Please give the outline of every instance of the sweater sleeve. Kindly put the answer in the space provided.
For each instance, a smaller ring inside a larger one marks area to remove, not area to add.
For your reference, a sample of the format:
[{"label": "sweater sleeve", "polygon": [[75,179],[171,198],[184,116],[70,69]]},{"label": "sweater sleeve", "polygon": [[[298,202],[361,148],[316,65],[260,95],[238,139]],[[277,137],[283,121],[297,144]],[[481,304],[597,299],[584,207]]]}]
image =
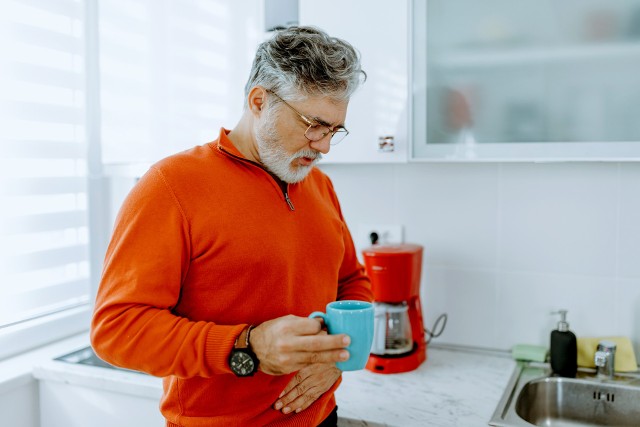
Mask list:
[{"label": "sweater sleeve", "polygon": [[180,205],[158,169],[152,168],[137,184],[126,199],[119,213],[107,252],[91,325],[91,343],[98,356],[114,365],[142,371],[158,377],[173,375],[184,378],[197,376],[208,377],[221,373],[230,373],[227,359],[236,338],[245,325],[225,326],[203,321],[191,321],[172,312],[180,297],[181,284],[188,270],[191,253],[190,246],[189,225]]},{"label": "sweater sleeve", "polygon": [[358,260],[354,243],[342,213],[338,199],[330,179],[326,176],[332,201],[337,210],[343,225],[342,230],[345,252],[339,272],[338,293],[337,300],[352,300],[373,301],[373,295],[371,289],[371,284],[363,266]]}]

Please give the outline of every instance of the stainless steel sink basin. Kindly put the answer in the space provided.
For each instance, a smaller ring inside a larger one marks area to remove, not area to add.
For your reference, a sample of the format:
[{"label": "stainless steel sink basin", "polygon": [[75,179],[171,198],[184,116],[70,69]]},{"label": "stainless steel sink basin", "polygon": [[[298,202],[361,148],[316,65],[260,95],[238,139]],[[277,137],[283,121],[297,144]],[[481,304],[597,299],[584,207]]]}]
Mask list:
[{"label": "stainless steel sink basin", "polygon": [[556,427],[597,426],[636,427],[640,426],[640,374],[617,375],[612,379],[601,379],[597,377],[594,370],[580,369],[576,378],[565,378],[553,376],[548,364],[520,362],[516,368],[510,380],[489,424],[493,426],[535,426]]},{"label": "stainless steel sink basin", "polygon": [[133,372],[144,375],[147,375],[141,372],[114,366],[105,362],[98,357],[90,346],[59,357],[55,359],[61,361],[74,364],[86,365],[125,371],[129,372]]}]

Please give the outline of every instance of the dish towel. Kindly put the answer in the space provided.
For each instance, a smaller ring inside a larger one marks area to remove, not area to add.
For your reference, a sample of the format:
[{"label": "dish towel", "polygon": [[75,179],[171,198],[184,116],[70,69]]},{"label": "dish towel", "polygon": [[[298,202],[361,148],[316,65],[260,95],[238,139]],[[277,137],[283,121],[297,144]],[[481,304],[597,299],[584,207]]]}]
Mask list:
[{"label": "dish towel", "polygon": [[628,337],[577,337],[578,366],[585,367],[595,368],[594,357],[599,342],[603,340],[608,340],[616,343],[615,363],[614,370],[620,372],[630,372],[639,370],[632,344]]},{"label": "dish towel", "polygon": [[548,352],[547,348],[543,346],[524,344],[516,344],[512,349],[512,355],[513,359],[526,361],[545,362],[547,357]]}]

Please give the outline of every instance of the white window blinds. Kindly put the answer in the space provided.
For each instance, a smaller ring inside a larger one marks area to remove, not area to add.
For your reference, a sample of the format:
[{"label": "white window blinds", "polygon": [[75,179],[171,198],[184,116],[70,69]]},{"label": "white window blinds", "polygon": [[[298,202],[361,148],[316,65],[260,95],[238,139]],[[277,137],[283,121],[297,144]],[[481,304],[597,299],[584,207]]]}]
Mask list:
[{"label": "white window blinds", "polygon": [[86,151],[85,145],[83,9],[81,0],[0,0],[0,272],[0,328],[87,303],[89,299]]},{"label": "white window blinds", "polygon": [[[165,156],[215,139],[221,126],[232,127],[242,112],[243,88],[261,31],[259,0],[108,0],[0,0],[0,358],[20,349],[2,350],[23,338],[15,338],[26,328],[38,329],[32,347],[52,337],[52,318],[64,318],[67,325],[75,312],[85,317],[79,327],[87,329],[92,292],[89,288],[99,280],[102,242],[108,239],[112,229],[95,218],[106,210],[117,210],[119,206],[104,207],[100,201],[111,196],[101,193],[102,164],[147,164]],[[88,145],[87,128],[92,139]]]}]

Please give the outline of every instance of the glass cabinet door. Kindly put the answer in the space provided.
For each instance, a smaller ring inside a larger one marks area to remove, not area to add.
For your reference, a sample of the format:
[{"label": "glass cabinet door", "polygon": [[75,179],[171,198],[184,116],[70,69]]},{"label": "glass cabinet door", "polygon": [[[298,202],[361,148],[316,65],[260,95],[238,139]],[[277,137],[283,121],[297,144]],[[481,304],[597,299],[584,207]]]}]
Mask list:
[{"label": "glass cabinet door", "polygon": [[413,0],[413,50],[412,55],[413,95],[412,118],[414,159],[459,160],[640,160],[640,0]]}]

